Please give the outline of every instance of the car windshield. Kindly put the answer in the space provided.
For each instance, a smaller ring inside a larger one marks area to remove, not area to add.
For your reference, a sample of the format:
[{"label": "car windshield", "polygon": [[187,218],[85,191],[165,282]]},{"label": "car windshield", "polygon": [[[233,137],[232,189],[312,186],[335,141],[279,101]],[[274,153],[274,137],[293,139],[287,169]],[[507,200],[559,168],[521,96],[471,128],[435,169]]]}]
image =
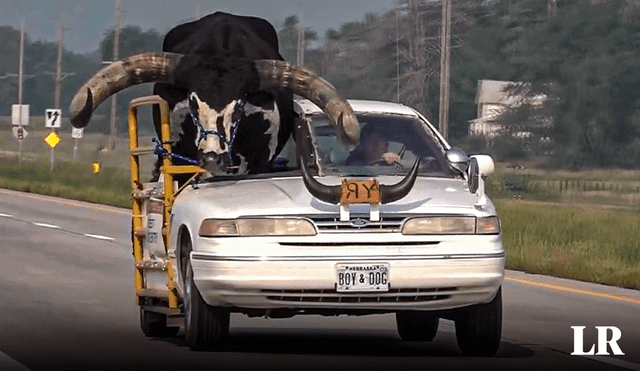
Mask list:
[{"label": "car windshield", "polygon": [[431,128],[417,117],[400,115],[384,114],[357,114],[361,129],[361,139],[359,144],[349,152],[338,143],[336,130],[325,115],[312,115],[312,127],[316,150],[322,170],[326,175],[359,176],[401,175],[408,173],[418,158],[420,159],[419,173],[443,177],[452,177],[456,175],[449,166],[444,155],[445,150],[442,144],[435,136]]}]

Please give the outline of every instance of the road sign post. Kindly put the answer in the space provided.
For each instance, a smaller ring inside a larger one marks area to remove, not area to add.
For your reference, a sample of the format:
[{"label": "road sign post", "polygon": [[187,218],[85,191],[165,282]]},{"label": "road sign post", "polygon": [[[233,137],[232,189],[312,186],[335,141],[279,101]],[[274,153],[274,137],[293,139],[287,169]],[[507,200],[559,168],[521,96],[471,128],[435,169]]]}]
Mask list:
[{"label": "road sign post", "polygon": [[[51,152],[50,159],[51,164],[50,168],[52,172],[54,168],[54,147],[59,143],[59,138],[55,132],[55,128],[61,128],[62,114],[61,109],[46,109],[45,116],[45,128],[51,129],[51,133],[46,137],[49,138],[53,133],[57,139],[51,138],[50,137],[50,141],[45,140],[51,148]],[[56,143],[52,145],[52,144],[55,140]]]},{"label": "road sign post", "polygon": [[76,159],[78,147],[78,142],[83,136],[83,128],[72,128],[72,130],[71,137],[74,138],[74,143],[73,158],[74,162]]},{"label": "road sign post", "polygon": [[44,138],[45,143],[50,146],[51,150],[51,159],[50,157],[51,163],[51,171],[53,171],[54,165],[54,149],[60,142],[60,138],[55,131],[55,130],[51,129],[53,130]]},{"label": "road sign post", "polygon": [[[12,125],[24,130],[23,127],[28,126],[29,120],[29,105],[25,105],[20,103],[12,105]],[[22,158],[22,141],[25,136],[23,130],[23,135],[16,135],[20,133],[14,134],[18,140],[19,152],[19,162]]]}]

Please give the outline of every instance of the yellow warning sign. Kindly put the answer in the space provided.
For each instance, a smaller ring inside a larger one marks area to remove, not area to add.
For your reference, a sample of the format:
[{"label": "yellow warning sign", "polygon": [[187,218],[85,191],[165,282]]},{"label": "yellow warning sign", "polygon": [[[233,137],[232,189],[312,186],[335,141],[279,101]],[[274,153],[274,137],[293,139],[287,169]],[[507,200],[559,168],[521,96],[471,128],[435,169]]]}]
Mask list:
[{"label": "yellow warning sign", "polygon": [[52,130],[44,139],[45,143],[51,147],[52,149],[56,147],[60,142],[60,137],[53,131]]}]

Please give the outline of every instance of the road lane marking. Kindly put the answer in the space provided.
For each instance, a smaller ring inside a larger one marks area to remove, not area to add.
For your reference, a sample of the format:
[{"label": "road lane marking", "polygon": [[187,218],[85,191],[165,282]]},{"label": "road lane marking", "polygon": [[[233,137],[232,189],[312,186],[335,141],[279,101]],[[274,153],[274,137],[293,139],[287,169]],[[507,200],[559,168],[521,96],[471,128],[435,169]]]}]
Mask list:
[{"label": "road lane marking", "polygon": [[25,197],[39,200],[43,200],[63,205],[69,206],[82,207],[102,211],[125,215],[131,215],[131,211],[127,209],[124,209],[113,206],[96,204],[91,203],[82,201],[66,199],[62,198],[56,198],[56,197],[16,191],[4,189],[0,189],[0,194],[15,195],[17,194],[23,197]]},{"label": "road lane marking", "polygon": [[109,237],[100,235],[88,234],[83,234],[83,236],[89,237],[91,238],[103,240],[113,241],[116,239]]},{"label": "road lane marking", "polygon": [[15,360],[4,353],[0,351],[0,370],[5,371],[30,371],[30,369]]},{"label": "road lane marking", "polygon": [[637,305],[640,305],[640,299],[622,295],[612,294],[584,289],[575,288],[566,285],[545,283],[536,280],[511,277],[506,276],[505,280],[536,287],[544,288],[571,293],[589,296],[598,298],[624,302]]},{"label": "road lane marking", "polygon": [[[65,232],[86,237],[107,241],[111,242],[115,242],[115,238],[110,237],[102,235],[77,232],[65,229],[57,225],[50,224],[41,222],[32,222],[16,218],[12,215],[0,213],[0,217],[4,217],[11,218],[17,221],[30,224],[36,226],[59,230]],[[3,371],[1,367],[0,369],[2,371]]]},{"label": "road lane marking", "polygon": [[59,226],[45,223],[36,222],[32,222],[33,225],[47,228],[56,229],[63,229]]},{"label": "road lane marking", "polygon": [[605,363],[611,365],[629,370],[640,371],[640,364],[638,364],[618,359],[604,356],[581,356],[588,359],[593,361]]}]

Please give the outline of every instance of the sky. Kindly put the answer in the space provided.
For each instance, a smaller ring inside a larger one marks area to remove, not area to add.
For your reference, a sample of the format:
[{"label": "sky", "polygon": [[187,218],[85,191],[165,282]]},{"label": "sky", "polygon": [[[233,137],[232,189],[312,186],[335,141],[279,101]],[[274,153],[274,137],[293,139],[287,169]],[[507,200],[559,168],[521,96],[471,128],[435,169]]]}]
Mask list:
[{"label": "sky", "polygon": [[[367,13],[383,14],[393,8],[398,0],[208,0],[121,0],[123,26],[140,26],[143,30],[154,29],[164,33],[176,25],[195,18],[197,9],[202,16],[221,10],[237,14],[258,16],[267,19],[278,29],[288,15],[296,15],[303,20],[305,26],[315,30],[321,38],[329,28],[339,29],[342,24],[353,21],[362,21]],[[66,29],[64,44],[65,48],[76,53],[87,53],[98,49],[105,31],[115,26],[115,8],[116,0],[0,0],[0,26],[12,26],[18,30],[23,20],[25,31],[31,40],[58,41],[60,22],[64,21]]]}]

